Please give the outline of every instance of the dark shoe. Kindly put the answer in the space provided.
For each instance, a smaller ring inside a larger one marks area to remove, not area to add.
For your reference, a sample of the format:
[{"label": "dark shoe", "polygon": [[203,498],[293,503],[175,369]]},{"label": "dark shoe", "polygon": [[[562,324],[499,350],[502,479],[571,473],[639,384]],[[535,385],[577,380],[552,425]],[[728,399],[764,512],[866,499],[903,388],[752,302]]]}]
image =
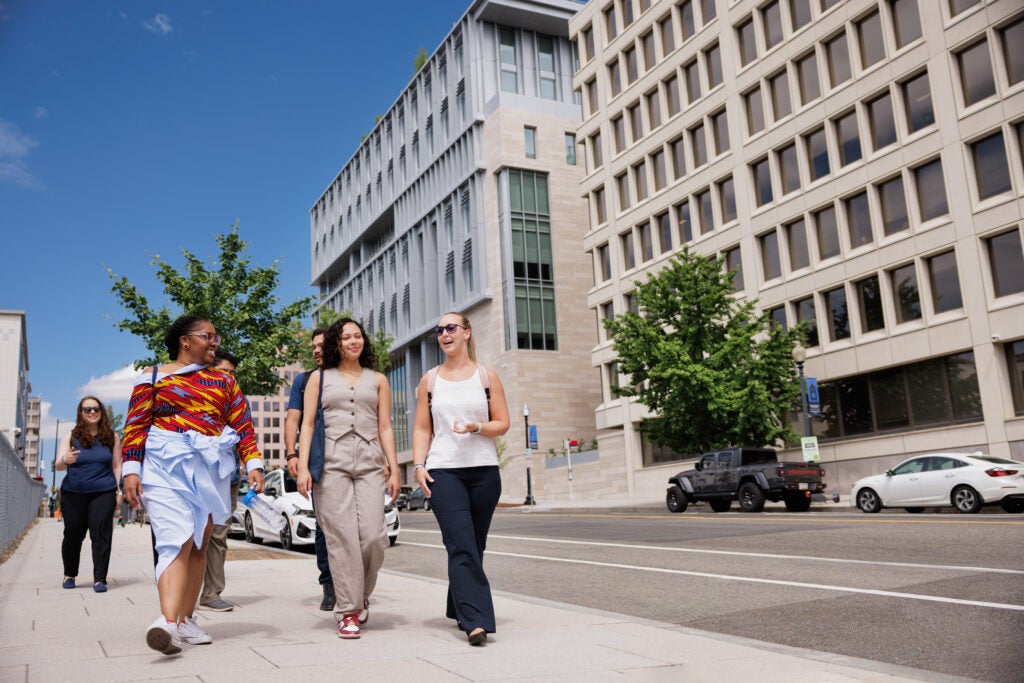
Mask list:
[{"label": "dark shoe", "polygon": [[471,646],[479,646],[486,642],[487,638],[487,633],[485,629],[482,628],[478,628],[468,635],[468,641]]},{"label": "dark shoe", "polygon": [[62,584],[62,588],[67,589],[74,589],[76,586],[75,577],[66,577]]},{"label": "dark shoe", "polygon": [[322,583],[323,591],[323,598],[319,608],[322,611],[333,611],[336,604],[336,598],[333,583]]},{"label": "dark shoe", "polygon": [[231,611],[237,606],[233,603],[222,599],[218,599],[199,604],[199,609],[220,612],[226,612]]},{"label": "dark shoe", "polygon": [[108,590],[107,586],[105,582],[98,581],[94,583],[93,590],[97,593],[104,593]]}]

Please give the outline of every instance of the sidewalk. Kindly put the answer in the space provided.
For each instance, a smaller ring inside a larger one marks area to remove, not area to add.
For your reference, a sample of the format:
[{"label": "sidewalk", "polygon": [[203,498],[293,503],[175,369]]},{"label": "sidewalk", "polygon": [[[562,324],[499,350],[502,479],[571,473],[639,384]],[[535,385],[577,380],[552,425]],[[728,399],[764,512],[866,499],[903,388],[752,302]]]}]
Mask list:
[{"label": "sidewalk", "polygon": [[148,527],[115,528],[108,594],[91,591],[89,541],[83,550],[81,588],[61,590],[61,525],[49,518],[37,520],[12,557],[0,566],[0,682],[125,681],[172,679],[179,681],[386,681],[490,681],[494,680],[625,681],[706,681],[739,680],[800,682],[839,681],[955,681],[939,674],[731,637],[500,592],[495,593],[498,630],[483,647],[469,647],[463,634],[444,618],[445,583],[384,570],[371,603],[371,618],[359,641],[339,641],[331,614],[318,611],[320,596],[314,557],[230,541],[225,596],[242,606],[229,613],[196,612],[200,624],[214,635],[215,643],[186,649],[181,655],[166,657],[147,649],[143,632],[158,613],[152,570]]}]

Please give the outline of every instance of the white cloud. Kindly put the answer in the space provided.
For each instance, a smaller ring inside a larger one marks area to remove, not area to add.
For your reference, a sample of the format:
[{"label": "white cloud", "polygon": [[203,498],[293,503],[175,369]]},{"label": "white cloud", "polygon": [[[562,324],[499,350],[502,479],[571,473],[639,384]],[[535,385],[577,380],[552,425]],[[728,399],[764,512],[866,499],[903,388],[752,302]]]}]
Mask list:
[{"label": "white cloud", "polygon": [[163,13],[159,13],[150,21],[144,21],[140,24],[147,30],[158,35],[166,35],[173,32],[173,28],[169,16]]},{"label": "white cloud", "polygon": [[0,118],[0,183],[12,183],[31,188],[39,187],[40,183],[33,175],[29,169],[26,160],[33,148],[38,147],[38,142],[30,136],[21,131],[17,126]]},{"label": "white cloud", "polygon": [[34,113],[34,117],[37,119],[44,119],[49,118],[49,113],[48,109],[42,106],[36,106]]},{"label": "white cloud", "polygon": [[63,435],[73,428],[74,422],[73,418],[68,418],[61,416],[56,416],[51,414],[52,402],[46,401],[41,401],[40,406],[41,419],[40,426],[40,440],[52,440],[58,427],[57,422],[59,418],[60,435]]},{"label": "white cloud", "polygon": [[75,391],[79,398],[86,396],[94,396],[104,403],[119,403],[126,402],[129,398],[139,373],[131,364],[99,377],[91,376],[87,382]]}]

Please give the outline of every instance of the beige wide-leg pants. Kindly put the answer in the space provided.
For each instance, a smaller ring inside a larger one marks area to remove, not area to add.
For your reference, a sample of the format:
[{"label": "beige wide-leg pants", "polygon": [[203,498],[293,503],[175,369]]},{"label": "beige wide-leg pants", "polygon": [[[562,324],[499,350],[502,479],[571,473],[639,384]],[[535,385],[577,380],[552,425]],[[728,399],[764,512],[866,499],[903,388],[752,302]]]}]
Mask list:
[{"label": "beige wide-leg pants", "polygon": [[339,623],[345,613],[362,610],[364,601],[373,592],[388,543],[384,518],[384,507],[386,488],[385,470],[386,460],[378,441],[368,442],[351,432],[337,440],[328,439],[325,445],[325,467],[319,481],[312,484],[317,520],[325,536],[329,563],[336,595],[335,618]]}]

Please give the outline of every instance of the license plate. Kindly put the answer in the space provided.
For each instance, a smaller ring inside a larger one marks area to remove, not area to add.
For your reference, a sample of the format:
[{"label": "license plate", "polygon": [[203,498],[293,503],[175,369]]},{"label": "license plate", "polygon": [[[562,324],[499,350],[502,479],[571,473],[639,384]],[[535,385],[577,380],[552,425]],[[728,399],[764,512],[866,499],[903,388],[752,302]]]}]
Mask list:
[{"label": "license plate", "polygon": [[798,486],[799,490],[807,490],[809,485],[807,484],[809,483],[799,483]]}]

